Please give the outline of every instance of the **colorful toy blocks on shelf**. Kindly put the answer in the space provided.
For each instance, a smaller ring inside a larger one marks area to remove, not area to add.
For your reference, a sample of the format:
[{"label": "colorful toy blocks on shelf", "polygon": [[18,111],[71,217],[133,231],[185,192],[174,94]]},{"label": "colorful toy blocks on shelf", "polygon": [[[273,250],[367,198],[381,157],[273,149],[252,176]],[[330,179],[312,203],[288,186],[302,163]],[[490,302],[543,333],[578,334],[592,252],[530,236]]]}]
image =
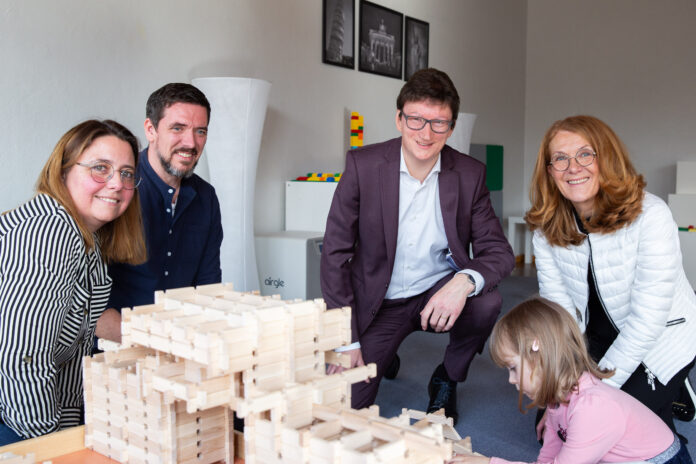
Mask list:
[{"label": "colorful toy blocks on shelf", "polygon": [[364,120],[363,116],[356,112],[351,112],[350,129],[350,145],[351,149],[363,146],[363,140]]},{"label": "colorful toy blocks on shelf", "polygon": [[336,182],[340,181],[341,173],[330,173],[314,172],[310,172],[305,176],[301,176],[294,179],[297,181],[322,182]]},{"label": "colorful toy blocks on shelf", "polygon": [[679,231],[692,232],[696,232],[696,227],[692,226],[694,225],[690,225],[687,227],[679,227],[678,229]]}]

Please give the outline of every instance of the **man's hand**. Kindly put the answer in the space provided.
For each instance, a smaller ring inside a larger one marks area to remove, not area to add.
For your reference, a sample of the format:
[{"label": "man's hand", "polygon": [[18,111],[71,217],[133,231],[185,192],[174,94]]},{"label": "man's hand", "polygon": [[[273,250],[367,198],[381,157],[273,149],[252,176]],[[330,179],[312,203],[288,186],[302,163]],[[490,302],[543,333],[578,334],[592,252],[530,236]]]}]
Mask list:
[{"label": "man's hand", "polygon": [[461,313],[468,297],[475,288],[466,274],[455,274],[452,279],[433,295],[420,313],[421,317],[421,325],[423,330],[427,330],[429,324],[437,332],[441,332],[450,330]]},{"label": "man's hand", "polygon": [[[350,367],[353,368],[365,365],[360,347],[355,349],[342,352],[350,356]],[[335,364],[328,364],[326,372],[327,376],[335,373],[339,373],[345,370],[345,367]],[[369,377],[365,382],[370,382]]]},{"label": "man's hand", "polygon": [[97,321],[95,330],[95,334],[97,337],[120,343],[121,343],[121,314],[114,308],[107,308],[102,314]]}]

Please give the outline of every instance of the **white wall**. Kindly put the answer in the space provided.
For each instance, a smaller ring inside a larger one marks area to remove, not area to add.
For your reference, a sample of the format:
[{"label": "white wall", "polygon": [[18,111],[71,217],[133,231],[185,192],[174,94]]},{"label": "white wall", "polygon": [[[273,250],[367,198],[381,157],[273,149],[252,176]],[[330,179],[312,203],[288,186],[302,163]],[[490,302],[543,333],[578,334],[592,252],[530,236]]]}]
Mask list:
[{"label": "white wall", "polygon": [[[3,167],[0,185],[0,211],[13,207],[30,197],[37,174],[60,135],[77,122],[91,117],[114,118],[128,126],[144,142],[142,131],[145,101],[151,92],[166,82],[189,81],[195,77],[223,75],[262,78],[273,83],[259,162],[256,195],[256,232],[271,232],[283,229],[284,181],[310,171],[342,171],[347,140],[346,111],[357,110],[365,116],[365,143],[372,143],[399,135],[394,127],[395,99],[404,81],[321,64],[321,0],[147,0],[63,0],[59,2],[24,0],[1,0],[0,13],[0,125],[7,136],[0,150]],[[381,4],[430,23],[430,65],[449,72],[462,97],[462,111],[478,113],[472,142],[505,145],[505,210],[520,210],[524,114],[524,95],[526,2],[515,0],[476,1],[444,0],[429,3],[419,0],[379,0]]]},{"label": "white wall", "polygon": [[[5,0],[0,1],[0,124],[7,136],[0,153],[4,168],[0,176],[0,210],[11,208],[29,197],[39,170],[59,136],[74,124],[89,117],[112,117],[128,125],[141,139],[146,96],[165,82],[190,81],[193,77],[231,75],[266,79],[273,84],[259,162],[256,196],[256,231],[271,232],[283,229],[284,181],[308,171],[342,171],[347,140],[346,111],[358,110],[366,117],[366,144],[398,136],[393,123],[395,98],[404,81],[321,64],[321,0],[182,0],[116,1],[64,0],[60,2]],[[504,216],[524,213],[532,166],[542,133],[555,120],[571,114],[591,113],[607,121],[626,142],[638,169],[646,175],[649,189],[663,197],[674,191],[675,161],[696,158],[696,103],[694,54],[696,3],[690,0],[585,0],[581,1],[453,0],[383,0],[379,3],[430,23],[430,64],[449,72],[459,90],[464,111],[478,114],[472,142],[504,144]]]},{"label": "white wall", "polygon": [[525,136],[525,195],[527,190],[540,141],[546,129],[556,120],[575,114],[592,114],[607,122],[626,144],[638,171],[644,174],[648,183],[647,189],[666,200],[668,194],[675,191],[676,161],[696,159],[696,28],[696,3],[691,0],[588,0],[578,1],[530,0],[528,4]]}]

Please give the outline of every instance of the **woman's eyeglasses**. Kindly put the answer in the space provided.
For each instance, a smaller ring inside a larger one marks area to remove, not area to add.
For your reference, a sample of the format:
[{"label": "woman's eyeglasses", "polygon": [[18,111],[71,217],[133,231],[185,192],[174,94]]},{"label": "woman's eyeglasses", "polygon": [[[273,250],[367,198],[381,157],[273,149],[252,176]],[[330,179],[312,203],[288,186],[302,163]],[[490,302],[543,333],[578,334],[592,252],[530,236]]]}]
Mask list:
[{"label": "woman's eyeglasses", "polygon": [[[113,176],[115,171],[113,165],[105,161],[98,161],[91,163],[75,163],[79,165],[90,169],[91,176],[93,180],[99,183],[107,183]],[[136,174],[134,170],[129,168],[124,168],[119,171],[122,184],[124,189],[131,190],[137,188],[143,178],[136,178]]]}]

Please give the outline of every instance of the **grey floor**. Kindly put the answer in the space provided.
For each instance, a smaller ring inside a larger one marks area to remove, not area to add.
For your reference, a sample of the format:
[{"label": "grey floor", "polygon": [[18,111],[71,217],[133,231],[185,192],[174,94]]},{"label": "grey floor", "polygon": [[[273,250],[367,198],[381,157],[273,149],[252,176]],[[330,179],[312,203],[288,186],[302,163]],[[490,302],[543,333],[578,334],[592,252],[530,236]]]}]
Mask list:
[{"label": "grey floor", "polygon": [[[476,357],[470,369],[468,380],[458,386],[458,400],[459,422],[456,428],[461,436],[471,436],[474,450],[488,456],[494,455],[508,459],[532,461],[537,457],[539,449],[534,432],[534,411],[522,415],[517,408],[517,390],[507,382],[507,371],[496,366],[491,360],[487,346],[482,355]],[[424,410],[427,406],[427,384],[433,369],[441,361],[448,336],[425,333],[415,333],[406,339],[400,348],[401,368],[396,379],[382,381],[376,403],[380,406],[380,415],[387,417],[398,415],[402,408]],[[537,283],[533,270],[523,270],[517,269],[514,276],[506,278],[499,287],[503,297],[503,312],[538,292]],[[690,441],[688,448],[692,456],[696,456],[696,422],[687,423],[677,422],[677,430]],[[691,374],[692,383],[696,386],[696,368]]]}]

